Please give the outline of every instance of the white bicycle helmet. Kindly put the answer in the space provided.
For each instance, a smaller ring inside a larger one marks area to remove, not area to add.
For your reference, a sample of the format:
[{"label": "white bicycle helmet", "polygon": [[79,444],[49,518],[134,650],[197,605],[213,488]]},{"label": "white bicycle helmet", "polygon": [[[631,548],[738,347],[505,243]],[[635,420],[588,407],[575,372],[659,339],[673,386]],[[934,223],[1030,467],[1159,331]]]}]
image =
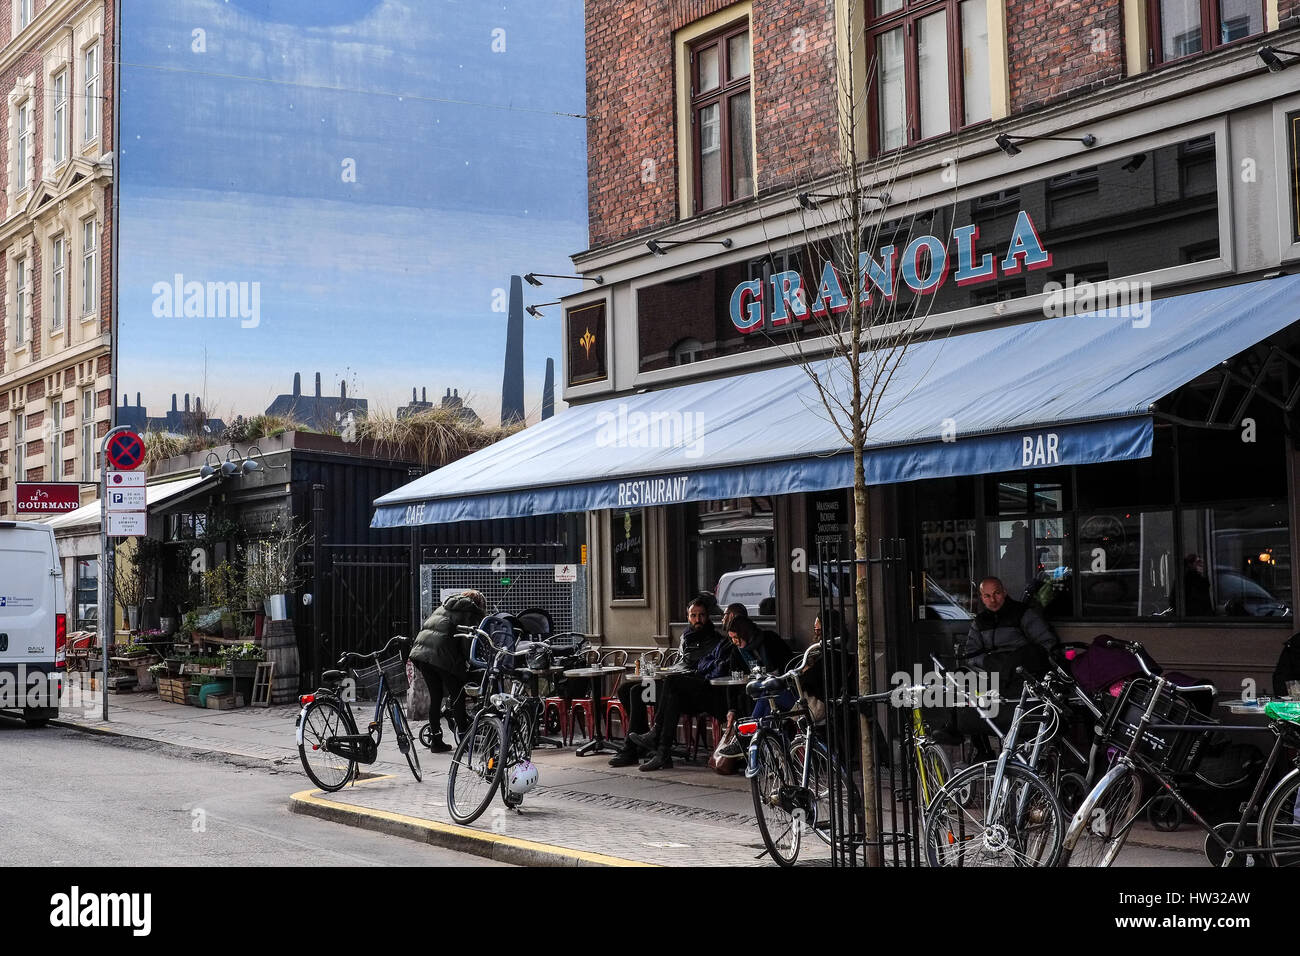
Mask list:
[{"label": "white bicycle helmet", "polygon": [[512,795],[521,796],[532,789],[537,785],[539,778],[538,769],[529,761],[525,760],[510,768],[507,780],[507,788]]}]

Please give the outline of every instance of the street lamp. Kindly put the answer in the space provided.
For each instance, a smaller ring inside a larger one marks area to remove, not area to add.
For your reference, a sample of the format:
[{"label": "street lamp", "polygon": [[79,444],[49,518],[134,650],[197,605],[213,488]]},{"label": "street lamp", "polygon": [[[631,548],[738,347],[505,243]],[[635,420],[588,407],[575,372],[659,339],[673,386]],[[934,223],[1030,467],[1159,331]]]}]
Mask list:
[{"label": "street lamp", "polygon": [[1031,141],[1045,141],[1049,140],[1060,141],[1079,142],[1086,148],[1090,148],[1096,145],[1097,141],[1095,136],[1088,134],[1078,137],[1011,135],[1002,132],[995,139],[996,144],[1008,157],[1014,157],[1020,153],[1017,143]]},{"label": "street lamp", "polygon": [[550,274],[530,272],[523,276],[524,280],[534,287],[539,287],[543,285],[539,278],[540,277],[573,279],[587,281],[592,281],[598,285],[603,284],[603,275],[598,275],[590,276]]}]

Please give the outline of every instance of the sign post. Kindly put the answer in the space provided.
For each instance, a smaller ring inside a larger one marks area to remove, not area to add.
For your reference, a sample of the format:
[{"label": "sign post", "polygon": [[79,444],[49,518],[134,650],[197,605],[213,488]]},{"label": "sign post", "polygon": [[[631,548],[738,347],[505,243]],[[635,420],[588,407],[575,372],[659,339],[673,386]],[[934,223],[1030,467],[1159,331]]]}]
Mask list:
[{"label": "sign post", "polygon": [[[108,431],[101,443],[101,489],[100,493],[101,515],[101,566],[104,577],[104,605],[100,608],[99,625],[102,666],[100,691],[102,698],[102,720],[109,720],[108,700],[109,646],[115,630],[115,546],[109,530],[108,506],[110,467],[128,472],[138,467],[144,461],[144,445],[139,436],[128,426],[118,426]],[[138,481],[142,486],[145,476],[140,472]],[[137,481],[133,475],[130,481]]]}]

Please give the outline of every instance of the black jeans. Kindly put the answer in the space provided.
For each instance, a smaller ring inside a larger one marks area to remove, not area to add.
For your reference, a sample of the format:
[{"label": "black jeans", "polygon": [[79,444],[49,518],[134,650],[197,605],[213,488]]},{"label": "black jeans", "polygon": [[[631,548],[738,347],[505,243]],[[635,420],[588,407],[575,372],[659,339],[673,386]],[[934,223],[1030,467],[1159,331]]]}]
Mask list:
[{"label": "black jeans", "polygon": [[434,735],[438,740],[442,738],[441,721],[441,714],[444,697],[452,702],[453,719],[459,732],[464,734],[469,725],[465,696],[462,692],[465,680],[448,671],[417,661],[414,663],[427,684],[430,694],[430,721],[434,728]]},{"label": "black jeans", "polygon": [[666,680],[661,683],[660,699],[656,713],[654,733],[659,750],[663,753],[669,753],[673,744],[679,719],[683,715],[694,715],[707,712],[720,720],[725,719],[727,707],[724,689],[710,685],[704,678],[691,675]]},{"label": "black jeans", "polygon": [[618,689],[617,694],[628,716],[626,732],[646,733],[650,730],[648,715],[648,704],[654,704],[653,690],[648,695],[647,691],[652,688],[657,689],[655,682],[637,677],[629,677],[625,683]]}]

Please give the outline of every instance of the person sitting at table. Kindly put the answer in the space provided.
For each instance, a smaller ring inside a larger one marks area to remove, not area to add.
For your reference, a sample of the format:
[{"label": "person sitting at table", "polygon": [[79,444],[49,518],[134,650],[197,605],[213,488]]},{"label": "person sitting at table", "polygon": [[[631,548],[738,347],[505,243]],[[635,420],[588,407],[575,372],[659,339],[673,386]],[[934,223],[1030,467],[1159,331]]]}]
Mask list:
[{"label": "person sitting at table", "polygon": [[654,727],[646,733],[629,732],[628,740],[639,749],[650,753],[650,757],[639,766],[642,772],[673,768],[671,750],[678,721],[683,714],[708,713],[720,720],[724,720],[727,707],[725,689],[711,685],[710,680],[724,676],[741,664],[729,642],[719,638],[713,646],[697,660],[693,672],[660,682],[662,688],[658,702]]},{"label": "person sitting at table", "polygon": [[[743,665],[740,669],[751,672],[757,669],[766,674],[783,673],[788,667],[793,654],[787,644],[773,631],[760,629],[748,616],[738,617],[731,619],[727,632],[732,644],[734,653]],[[795,700],[792,692],[786,691],[777,699],[778,708],[784,711],[794,706]],[[763,717],[770,711],[768,698],[761,698],[756,701],[752,717]]]},{"label": "person sitting at table", "polygon": [[[650,688],[662,687],[662,682],[654,682],[643,676],[642,680],[627,679],[617,692],[628,716],[627,728],[628,736],[622,748],[607,762],[614,767],[629,766],[637,762],[641,750],[629,739],[632,733],[646,734],[650,729],[647,706],[654,702]],[[724,641],[723,634],[715,629],[710,614],[711,604],[706,595],[700,595],[692,601],[687,610],[689,626],[680,639],[684,666],[693,667],[706,655]]]}]

